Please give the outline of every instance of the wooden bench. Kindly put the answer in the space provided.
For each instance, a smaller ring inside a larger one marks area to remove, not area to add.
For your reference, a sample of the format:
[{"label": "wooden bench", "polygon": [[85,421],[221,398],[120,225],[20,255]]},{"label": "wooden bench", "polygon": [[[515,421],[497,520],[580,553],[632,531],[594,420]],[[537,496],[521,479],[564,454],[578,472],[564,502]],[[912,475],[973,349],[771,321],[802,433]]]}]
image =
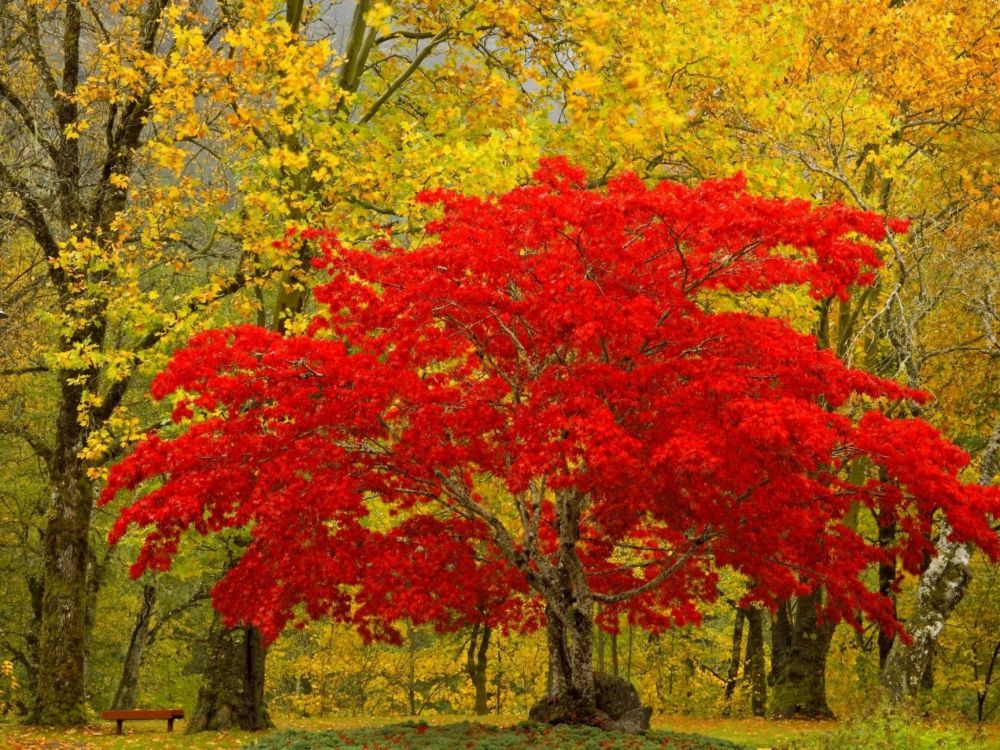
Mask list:
[{"label": "wooden bench", "polygon": [[167,731],[172,733],[174,720],[184,718],[184,711],[180,709],[131,709],[129,710],[106,710],[101,713],[101,720],[113,720],[117,722],[116,734],[121,735],[123,731],[123,721],[165,719],[167,723]]}]

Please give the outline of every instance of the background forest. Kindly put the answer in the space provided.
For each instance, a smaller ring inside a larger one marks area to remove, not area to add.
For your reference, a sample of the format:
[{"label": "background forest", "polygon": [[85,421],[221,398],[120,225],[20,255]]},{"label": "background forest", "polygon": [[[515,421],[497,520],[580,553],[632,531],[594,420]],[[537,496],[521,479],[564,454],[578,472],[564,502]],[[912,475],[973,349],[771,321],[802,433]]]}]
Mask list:
[{"label": "background forest", "polygon": [[[240,553],[240,535],[188,539],[171,571],[128,577],[142,537],[134,532],[112,548],[105,541],[118,508],[94,506],[108,468],[145,432],[167,422],[171,404],[154,404],[147,394],[150,378],[195,330],[245,320],[286,332],[302,331],[311,309],[309,248],[289,252],[274,244],[293,226],[336,227],[345,242],[362,244],[387,234],[416,243],[433,209],[413,200],[418,191],[439,185],[481,195],[525,183],[543,155],[564,154],[601,184],[621,172],[688,183],[743,172],[753,192],[846,204],[912,220],[910,232],[880,245],[885,263],[877,282],[847,299],[816,300],[796,289],[758,294],[746,304],[754,311],[785,317],[853,366],[936,394],[920,413],[973,456],[966,480],[994,484],[1000,440],[1000,180],[1000,9],[993,0],[688,0],[636,2],[537,0],[305,3],[301,0],[30,0],[0,5],[0,713],[41,723],[79,724],[107,706],[184,705],[196,727],[257,726],[272,717],[525,713],[545,688],[544,635],[474,629],[451,633],[407,626],[401,645],[367,644],[345,627],[319,622],[285,634],[265,653],[253,628],[226,629],[209,605],[209,590]],[[847,717],[868,708],[879,685],[935,714],[989,723],[1000,708],[1000,585],[997,569],[939,528],[923,576],[899,578],[891,566],[871,570],[871,587],[893,595],[915,645],[815,619],[816,593],[771,611],[736,606],[746,582],[730,577],[702,624],[653,636],[623,619],[598,636],[597,667],[631,679],[657,714]],[[898,530],[863,511],[857,525],[888,546]]]}]

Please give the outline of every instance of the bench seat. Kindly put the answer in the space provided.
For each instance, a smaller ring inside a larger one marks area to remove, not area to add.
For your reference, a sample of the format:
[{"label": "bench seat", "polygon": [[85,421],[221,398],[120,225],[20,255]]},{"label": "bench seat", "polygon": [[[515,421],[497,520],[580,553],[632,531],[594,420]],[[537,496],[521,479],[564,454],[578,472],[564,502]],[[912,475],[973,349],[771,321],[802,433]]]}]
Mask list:
[{"label": "bench seat", "polygon": [[144,720],[167,720],[167,732],[172,732],[175,719],[184,719],[184,709],[124,709],[122,710],[106,710],[101,712],[101,720],[113,720],[117,722],[116,734],[121,735],[123,731],[123,721]]}]

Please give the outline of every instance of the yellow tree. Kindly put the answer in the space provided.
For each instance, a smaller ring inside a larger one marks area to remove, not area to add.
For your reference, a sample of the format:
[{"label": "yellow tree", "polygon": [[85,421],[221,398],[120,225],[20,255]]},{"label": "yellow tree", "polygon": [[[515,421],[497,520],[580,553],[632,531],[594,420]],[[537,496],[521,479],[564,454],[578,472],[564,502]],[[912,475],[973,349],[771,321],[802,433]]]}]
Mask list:
[{"label": "yellow tree", "polygon": [[[34,722],[78,723],[84,720],[84,661],[90,604],[100,584],[103,561],[90,540],[94,486],[107,452],[142,428],[125,407],[132,387],[169,347],[211,314],[269,315],[290,326],[301,303],[306,252],[294,257],[278,255],[268,242],[290,223],[333,221],[361,235],[372,232],[372,220],[409,227],[415,191],[442,182],[497,189],[527,173],[543,150],[573,146],[582,157],[598,151],[595,139],[573,127],[569,108],[586,99],[581,34],[601,27],[611,13],[579,20],[575,6],[495,3],[358,4],[345,34],[328,39],[318,34],[328,10],[254,2],[221,7],[160,1],[96,2],[34,0],[7,9],[0,82],[4,137],[0,153],[0,189],[6,239],[28,244],[47,286],[45,307],[26,313],[37,324],[29,342],[43,364],[29,368],[56,392],[41,418],[11,415],[6,431],[23,437],[46,464],[51,499],[44,536],[44,590]],[[232,310],[219,302],[243,289]]]},{"label": "yellow tree", "polygon": [[[779,301],[840,350],[883,370],[913,361],[896,342],[920,339],[907,301],[921,296],[914,264],[937,262],[954,237],[970,242],[967,216],[988,225],[991,176],[976,160],[991,149],[989,97],[976,96],[995,84],[995,20],[989,0],[911,2],[688,0],[674,4],[427,0],[313,5],[252,0],[230,6],[156,0],[30,0],[2,13],[10,18],[0,60],[0,103],[5,113],[0,160],[0,217],[7,238],[19,237],[45,275],[44,333],[32,325],[29,348],[42,359],[7,368],[47,368],[18,378],[15,387],[38,388],[25,378],[41,378],[54,392],[44,428],[9,423],[47,463],[52,502],[45,540],[45,601],[36,721],[59,723],[82,721],[87,592],[94,591],[101,567],[89,540],[93,487],[106,454],[143,428],[127,408],[133,388],[175,342],[213,315],[248,316],[293,330],[306,301],[310,247],[283,254],[270,244],[292,225],[337,225],[354,241],[385,233],[416,243],[425,216],[412,198],[422,188],[443,184],[466,191],[502,190],[526,176],[542,153],[563,152],[598,176],[632,168],[645,177],[704,177],[744,169],[758,188],[850,201],[924,217],[913,239],[887,248],[892,272],[878,289],[850,304],[828,301],[815,316],[807,299]],[[981,196],[970,204],[968,185]]]},{"label": "yellow tree", "polygon": [[[169,231],[183,218],[182,200],[172,200],[133,224],[121,220],[132,201],[131,179],[141,179],[141,164],[155,170],[155,161],[142,162],[140,152],[148,140],[146,124],[160,83],[145,66],[162,51],[164,3],[86,4],[70,0],[64,3],[31,2],[4,10],[5,39],[0,62],[0,104],[3,108],[3,145],[0,149],[0,201],[4,207],[5,246],[32,245],[32,267],[44,269],[46,306],[40,311],[22,310],[20,315],[46,324],[47,332],[31,343],[44,362],[44,374],[55,390],[47,427],[15,422],[5,430],[22,436],[44,462],[51,492],[44,535],[44,567],[37,691],[33,720],[46,723],[82,723],[88,596],[100,574],[88,540],[94,494],[87,443],[102,429],[129,430],[127,422],[115,423],[115,415],[132,380],[137,353],[156,345],[184,315],[222,295],[223,286],[180,296],[169,305],[158,305],[155,287],[165,275],[156,270],[166,259],[155,233]],[[114,96],[99,96],[88,90],[89,80],[105,51],[128,47],[134,64],[120,71],[121,81]],[[206,25],[202,33],[209,39],[222,28],[219,21]],[[36,326],[21,328],[38,337]]]},{"label": "yellow tree", "polygon": [[[1000,82],[999,23],[995,3],[971,1],[958,4],[930,1],[905,3],[857,2],[788,3],[757,17],[754,26],[774,28],[773,44],[758,54],[771,63],[769,77],[743,67],[722,93],[719,109],[748,151],[791,166],[803,194],[912,217],[914,226],[907,238],[892,238],[886,253],[887,268],[878,285],[845,301],[827,300],[820,305],[816,328],[820,339],[843,356],[879,373],[942,392],[943,398],[929,415],[946,427],[980,434],[979,447],[994,429],[996,397],[976,402],[990,391],[982,341],[986,333],[981,303],[988,297],[980,279],[995,277],[998,258],[990,253],[988,238],[996,233],[997,181],[993,175],[1000,121],[995,100],[986,94]],[[933,644],[949,612],[960,599],[967,573],[968,547],[949,542],[947,528],[940,529],[937,554],[921,581],[915,613],[908,624],[916,640],[912,646],[883,637],[878,643],[885,684],[896,699],[915,691],[928,665]],[[776,692],[776,710],[782,714],[824,712],[822,669],[832,628],[788,620],[789,674],[820,676]],[[893,525],[876,518],[881,541],[891,545],[895,532]],[[879,571],[881,589],[889,592],[897,572],[887,566]],[[949,382],[957,364],[963,373],[961,390]],[[976,414],[963,425],[948,414]],[[967,367],[977,348],[980,367]],[[985,469],[980,480],[990,482],[994,472]],[[795,612],[810,611],[800,600]]]}]

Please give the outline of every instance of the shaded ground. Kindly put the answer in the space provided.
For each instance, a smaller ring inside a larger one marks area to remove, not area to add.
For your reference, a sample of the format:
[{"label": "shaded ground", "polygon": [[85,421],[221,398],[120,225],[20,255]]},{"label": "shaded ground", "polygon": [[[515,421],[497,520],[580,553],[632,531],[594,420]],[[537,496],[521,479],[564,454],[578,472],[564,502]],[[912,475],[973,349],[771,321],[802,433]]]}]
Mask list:
[{"label": "shaded ground", "polygon": [[283,730],[257,740],[246,750],[443,750],[447,748],[467,748],[471,750],[746,750],[747,746],[710,738],[700,735],[655,731],[643,736],[604,731],[590,727],[551,726],[534,723],[507,727],[500,727],[469,722],[436,727],[421,723],[357,729],[321,731]]}]

